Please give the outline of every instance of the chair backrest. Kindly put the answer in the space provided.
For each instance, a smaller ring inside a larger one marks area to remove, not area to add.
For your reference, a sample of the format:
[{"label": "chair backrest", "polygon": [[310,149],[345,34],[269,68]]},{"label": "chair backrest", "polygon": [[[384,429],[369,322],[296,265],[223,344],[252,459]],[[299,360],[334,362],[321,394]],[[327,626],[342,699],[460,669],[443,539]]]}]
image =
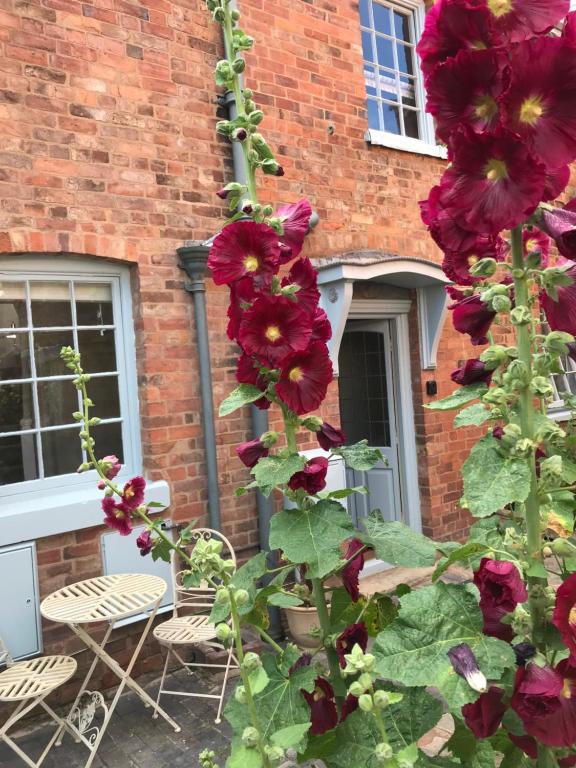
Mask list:
[{"label": "chair backrest", "polygon": [[[198,587],[186,587],[183,583],[183,578],[186,571],[186,566],[175,552],[172,552],[172,559],[174,616],[180,613],[190,613],[209,614],[214,603],[216,590],[205,582]],[[221,532],[207,528],[196,528],[191,531],[191,538],[183,548],[191,553],[199,540],[209,541],[213,539],[221,541],[223,545],[221,556],[224,559],[230,559],[236,567],[237,562],[234,550],[229,540]]]},{"label": "chair backrest", "polygon": [[13,665],[14,661],[7,647],[4,642],[2,637],[0,635],[0,667],[5,666],[3,665],[9,666]]}]

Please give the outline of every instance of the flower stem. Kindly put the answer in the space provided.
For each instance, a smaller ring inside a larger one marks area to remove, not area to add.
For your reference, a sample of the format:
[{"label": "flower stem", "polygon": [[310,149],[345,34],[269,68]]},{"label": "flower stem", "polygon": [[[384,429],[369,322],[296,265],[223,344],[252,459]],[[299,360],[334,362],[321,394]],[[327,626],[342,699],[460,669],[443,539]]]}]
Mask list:
[{"label": "flower stem", "polygon": [[321,579],[311,579],[313,590],[315,607],[316,607],[322,633],[322,638],[327,657],[330,670],[330,678],[335,691],[337,701],[341,704],[344,697],[345,688],[341,674],[338,658],[335,649],[328,644],[328,638],[330,634],[330,621],[327,604],[322,581]]}]

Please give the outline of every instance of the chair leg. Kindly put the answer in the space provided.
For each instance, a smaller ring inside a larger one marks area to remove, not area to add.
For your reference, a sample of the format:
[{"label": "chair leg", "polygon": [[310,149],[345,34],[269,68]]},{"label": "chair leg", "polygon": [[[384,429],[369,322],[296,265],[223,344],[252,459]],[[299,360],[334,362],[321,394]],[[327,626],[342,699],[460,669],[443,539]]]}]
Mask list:
[{"label": "chair leg", "polygon": [[232,648],[231,646],[228,655],[227,664],[225,670],[224,676],[218,708],[217,715],[215,720],[215,724],[221,724],[221,714],[223,706],[225,693],[231,662],[233,654],[232,652]]},{"label": "chair leg", "polygon": [[160,700],[164,685],[165,678],[167,673],[168,666],[170,657],[172,652],[170,647],[168,647],[166,658],[161,679],[157,697],[156,701],[156,705],[155,709],[153,713],[153,718],[156,719],[158,718],[158,708]]}]

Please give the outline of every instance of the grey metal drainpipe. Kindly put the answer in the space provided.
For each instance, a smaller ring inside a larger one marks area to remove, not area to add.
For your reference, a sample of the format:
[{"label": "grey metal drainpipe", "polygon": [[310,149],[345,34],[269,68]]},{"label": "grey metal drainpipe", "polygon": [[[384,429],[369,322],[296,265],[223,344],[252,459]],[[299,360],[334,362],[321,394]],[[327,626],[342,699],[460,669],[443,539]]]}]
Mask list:
[{"label": "grey metal drainpipe", "polygon": [[177,249],[179,265],[187,274],[189,281],[184,288],[192,294],[197,337],[203,429],[207,472],[209,524],[212,529],[219,530],[221,525],[216,442],[212,393],[212,382],[205,294],[206,290],[205,279],[208,258],[211,242],[189,241],[184,246]]}]

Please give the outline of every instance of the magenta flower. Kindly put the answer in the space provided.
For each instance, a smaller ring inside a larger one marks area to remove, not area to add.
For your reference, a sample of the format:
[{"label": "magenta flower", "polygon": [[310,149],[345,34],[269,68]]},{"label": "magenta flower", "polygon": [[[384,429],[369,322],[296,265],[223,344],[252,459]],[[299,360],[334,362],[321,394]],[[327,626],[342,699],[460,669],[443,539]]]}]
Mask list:
[{"label": "magenta flower", "polygon": [[461,711],[467,726],[478,739],[485,739],[490,737],[498,730],[507,707],[503,703],[504,691],[496,686],[490,686],[488,690],[480,695],[480,696],[474,703],[470,703],[463,706]]},{"label": "magenta flower", "polygon": [[576,658],[576,574],[572,573],[559,587],[556,594],[556,599],[552,622],[560,632],[563,642],[569,650],[572,658]]},{"label": "magenta flower", "polygon": [[230,301],[227,313],[228,318],[227,335],[233,341],[237,341],[241,322],[245,311],[248,310],[258,294],[255,289],[254,280],[250,277],[243,277],[230,285]]},{"label": "magenta flower", "polygon": [[360,598],[359,581],[359,574],[362,570],[364,565],[364,544],[359,539],[353,538],[349,544],[344,557],[345,560],[349,561],[342,571],[341,574],[343,585],[353,601],[357,603]]},{"label": "magenta flower", "polygon": [[306,350],[292,354],[284,361],[281,370],[280,378],[276,386],[276,391],[278,395],[289,408],[298,415],[302,415],[318,408],[326,395],[327,389],[333,377],[333,370],[326,346],[320,342],[312,342]]},{"label": "magenta flower", "polygon": [[332,336],[332,328],[326,312],[319,307],[317,307],[314,314],[311,341],[320,341],[325,343],[329,341]]},{"label": "magenta flower", "polygon": [[316,680],[314,691],[310,693],[302,689],[302,694],[309,705],[312,724],[309,732],[314,735],[319,735],[335,728],[339,720],[337,707],[334,698],[334,691],[329,681],[319,676]]},{"label": "magenta flower", "polygon": [[278,236],[272,228],[265,224],[241,220],[225,226],[213,241],[207,265],[212,270],[212,277],[216,285],[230,284],[246,276],[267,283],[278,270],[280,257],[280,250]]},{"label": "magenta flower", "polygon": [[240,459],[244,465],[250,468],[254,467],[260,459],[269,455],[269,450],[260,439],[256,439],[242,443],[236,447],[236,451]]},{"label": "magenta flower", "polygon": [[557,25],[568,13],[570,6],[570,0],[486,0],[486,4],[493,17],[495,28],[511,42],[517,42],[525,40],[539,34],[547,33]]},{"label": "magenta flower", "polygon": [[299,256],[303,246],[304,240],[309,230],[310,219],[312,214],[312,209],[308,200],[303,199],[294,204],[287,204],[280,206],[273,215],[281,220],[283,228],[283,233],[280,237],[280,240],[283,245],[281,260],[283,263]]},{"label": "magenta flower", "polygon": [[309,318],[296,304],[286,297],[259,297],[244,314],[240,326],[239,341],[243,349],[247,354],[256,356],[261,360],[274,366],[282,363],[290,353],[303,351],[307,347],[312,330]]},{"label": "magenta flower", "polygon": [[[105,476],[109,480],[113,480],[119,473],[122,467],[122,465],[119,460],[115,455],[107,455],[100,462],[100,466]],[[106,483],[102,480],[100,480],[97,485],[100,490],[102,490],[106,487]]]},{"label": "magenta flower", "polygon": [[563,208],[556,208],[552,211],[542,210],[540,225],[541,229],[554,240],[561,255],[570,260],[576,260],[576,212],[573,208],[575,201],[574,199]]},{"label": "magenta flower", "polygon": [[446,253],[474,253],[478,244],[478,234],[463,227],[457,212],[446,207],[444,200],[449,192],[449,188],[437,185],[431,189],[428,199],[420,202],[421,216],[424,223],[429,229],[431,236],[440,248]]},{"label": "magenta flower", "polygon": [[488,343],[487,334],[496,315],[480,298],[478,294],[467,295],[462,292],[448,286],[447,290],[451,298],[456,301],[447,308],[453,312],[453,326],[460,333],[470,334],[471,342],[474,346]]},{"label": "magenta flower", "polygon": [[544,290],[540,292],[540,302],[550,328],[555,331],[563,331],[575,335],[576,333],[576,262],[567,262],[569,268],[566,273],[573,281],[570,285],[557,287],[557,300],[548,295]]},{"label": "magenta flower", "polygon": [[543,37],[530,40],[512,50],[510,87],[502,99],[502,118],[505,126],[520,136],[536,156],[540,158],[552,169],[572,162],[576,157],[576,58],[573,47],[560,38]]},{"label": "magenta flower", "polygon": [[525,257],[536,253],[540,253],[540,263],[543,268],[547,267],[548,263],[550,248],[550,238],[535,226],[531,228],[523,230],[523,248]]},{"label": "magenta flower", "polygon": [[474,573],[474,584],[478,587],[480,594],[480,603],[489,603],[501,607],[509,612],[513,611],[519,603],[524,603],[528,598],[526,587],[516,566],[511,561],[498,561],[485,557],[481,559],[479,570]]},{"label": "magenta flower", "polygon": [[340,429],[333,426],[326,422],[323,422],[315,434],[319,444],[326,452],[339,447],[345,444],[346,438],[344,432]]},{"label": "magenta flower", "polygon": [[126,509],[133,511],[143,503],[144,499],[144,493],[146,486],[146,482],[143,477],[138,476],[131,479],[124,487],[122,494],[122,502]]},{"label": "magenta flower", "polygon": [[329,464],[328,459],[321,457],[316,457],[307,461],[303,470],[294,474],[288,483],[289,488],[294,491],[301,489],[305,490],[309,495],[315,495],[326,487],[326,476]]},{"label": "magenta flower", "polygon": [[545,188],[543,195],[543,200],[546,201],[554,200],[562,194],[568,185],[570,178],[570,165],[563,165],[556,168],[547,168]]},{"label": "magenta flower", "polygon": [[154,546],[154,542],[148,530],[146,530],[137,537],[136,542],[138,548],[139,548],[141,556],[145,556],[149,554],[152,550]]},{"label": "magenta flower", "polygon": [[534,212],[542,198],[546,179],[546,168],[513,133],[500,129],[491,133],[475,134],[471,128],[464,128],[454,134],[450,143],[452,164],[445,172],[441,180],[443,204],[461,220],[463,226],[479,233],[497,235],[502,229],[510,229],[521,223]]},{"label": "magenta flower", "polygon": [[576,45],[576,11],[567,14],[563,28],[562,37],[568,44],[572,45]]},{"label": "magenta flower", "polygon": [[478,261],[484,258],[492,258],[499,262],[504,260],[508,247],[506,242],[499,236],[495,237],[479,235],[469,251],[462,249],[456,252],[446,251],[442,265],[442,269],[449,279],[460,285],[472,285],[478,282],[478,278],[472,275],[470,270]]},{"label": "magenta flower", "polygon": [[494,371],[487,370],[485,363],[478,359],[469,359],[464,365],[452,372],[451,377],[452,381],[462,386],[464,386],[479,382],[484,382],[489,384]]},{"label": "magenta flower", "polygon": [[335,647],[341,668],[345,668],[347,663],[345,659],[345,655],[350,654],[355,645],[359,645],[363,652],[366,652],[368,641],[368,633],[364,623],[360,622],[349,626],[339,635],[335,642]]},{"label": "magenta flower", "polygon": [[102,509],[105,515],[104,522],[105,525],[117,531],[121,535],[126,536],[130,534],[132,530],[131,511],[124,503],[117,503],[112,496],[105,496],[101,503]]},{"label": "magenta flower", "polygon": [[282,287],[293,284],[299,285],[299,289],[294,298],[299,308],[311,315],[315,312],[320,297],[320,293],[317,287],[317,273],[313,266],[309,258],[302,258],[294,262],[291,267],[287,277],[282,280]]}]

